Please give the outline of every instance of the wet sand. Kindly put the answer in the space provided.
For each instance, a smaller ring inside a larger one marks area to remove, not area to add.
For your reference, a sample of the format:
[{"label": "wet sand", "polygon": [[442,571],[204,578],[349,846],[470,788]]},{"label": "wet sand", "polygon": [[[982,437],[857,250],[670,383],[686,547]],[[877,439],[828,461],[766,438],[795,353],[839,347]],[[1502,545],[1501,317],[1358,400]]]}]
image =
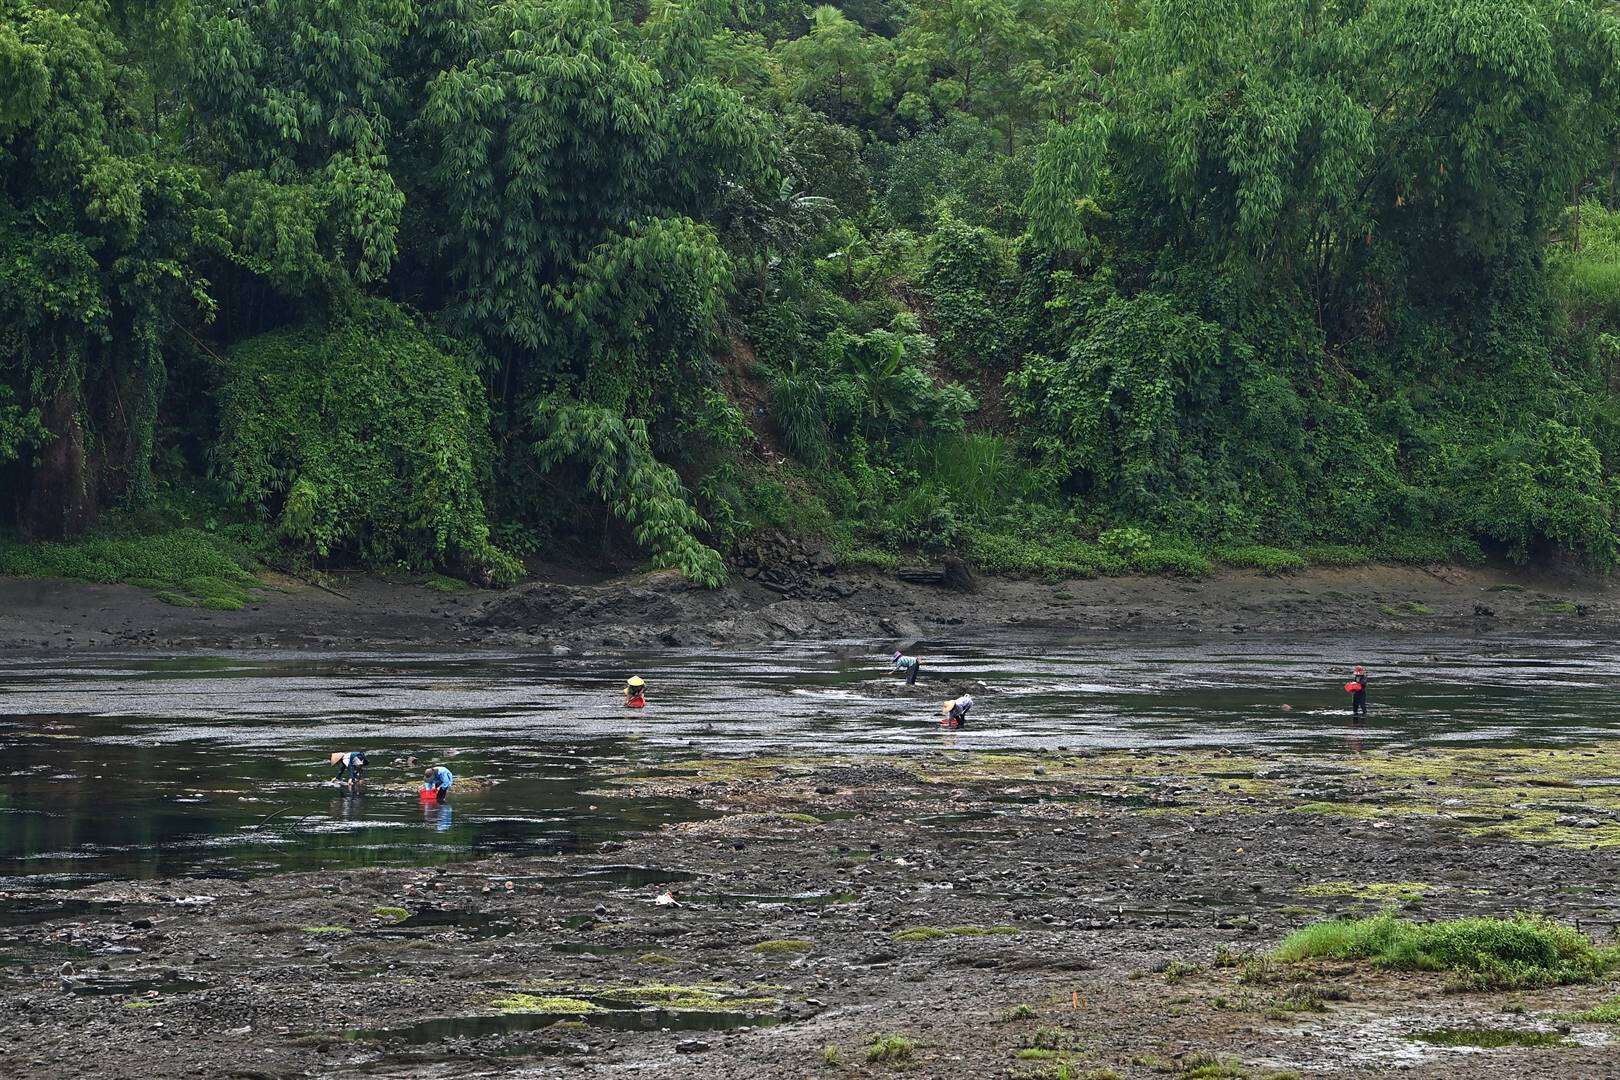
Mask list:
[{"label": "wet sand", "polygon": [[[908,1074],[931,1077],[1181,1076],[1218,1061],[1233,1075],[1497,1077],[1604,1077],[1620,1069],[1615,1027],[1559,1019],[1616,993],[1620,982],[1519,992],[1449,992],[1444,974],[1394,974],[1351,963],[1275,965],[1263,959],[1288,931],[1328,916],[1393,909],[1416,918],[1542,911],[1611,941],[1620,907],[1620,742],[1537,750],[1469,749],[1321,754],[1185,752],[987,754],[940,750],[887,758],[707,759],[603,778],[615,797],[687,799],[713,814],[565,857],[497,857],[446,867],[124,883],[4,899],[0,974],[11,1006],[0,1019],[8,1075],[43,1077],[362,1075],[384,1077],[654,1075],[733,1078],[891,1075],[890,1065],[865,1061],[873,1034],[899,1033],[913,1042]],[[1568,1046],[1477,1050],[1429,1046],[1411,1035],[1471,1026],[1555,1032]]]}]

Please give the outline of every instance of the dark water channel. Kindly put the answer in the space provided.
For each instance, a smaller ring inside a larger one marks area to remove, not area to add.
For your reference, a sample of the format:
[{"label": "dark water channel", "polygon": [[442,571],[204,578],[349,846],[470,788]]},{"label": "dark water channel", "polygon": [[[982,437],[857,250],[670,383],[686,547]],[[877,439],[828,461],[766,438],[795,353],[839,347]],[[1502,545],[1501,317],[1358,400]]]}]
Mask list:
[{"label": "dark water channel", "polygon": [[[924,692],[906,697],[886,673],[887,646],[844,644],[623,656],[296,654],[274,652],[178,657],[95,655],[0,660],[0,888],[75,885],[97,880],[254,873],[285,869],[449,861],[497,851],[567,851],[693,814],[679,801],[613,799],[592,791],[604,769],[673,767],[690,754],[905,753],[916,749],[1254,747],[1356,752],[1447,743],[1546,744],[1611,736],[1620,681],[1620,646],[1613,642],[1490,639],[1310,640],[1057,639],[921,645]],[[353,798],[325,785],[327,752],[360,748],[372,753],[370,792]],[[423,805],[411,790],[421,771],[404,765],[410,755],[423,764],[444,762],[466,781],[444,806]],[[933,719],[940,698],[977,683],[970,726],[947,736]],[[1341,687],[1355,661],[1370,666],[1371,716],[1352,724]],[[631,672],[649,679],[649,707],[629,712],[617,704],[617,686]]]}]

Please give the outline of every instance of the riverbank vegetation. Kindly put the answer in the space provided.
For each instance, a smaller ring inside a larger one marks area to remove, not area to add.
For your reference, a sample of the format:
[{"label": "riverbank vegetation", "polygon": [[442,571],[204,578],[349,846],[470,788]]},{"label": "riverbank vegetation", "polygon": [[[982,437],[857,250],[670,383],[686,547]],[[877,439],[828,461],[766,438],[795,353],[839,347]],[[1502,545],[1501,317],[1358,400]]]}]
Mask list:
[{"label": "riverbank vegetation", "polygon": [[524,558],[618,551],[716,585],[734,544],[761,530],[808,533],[851,562],[954,552],[991,571],[1078,574],[1460,559],[1573,557],[1600,569],[1617,562],[1620,325],[1620,22],[1596,0],[1391,0],[1302,6],[1269,0],[931,0],[739,7],[702,0],[625,5],[593,0],[0,1],[0,517],[8,573],[52,565],[20,544],[189,528],[276,561],[441,571],[480,584],[514,581]]}]

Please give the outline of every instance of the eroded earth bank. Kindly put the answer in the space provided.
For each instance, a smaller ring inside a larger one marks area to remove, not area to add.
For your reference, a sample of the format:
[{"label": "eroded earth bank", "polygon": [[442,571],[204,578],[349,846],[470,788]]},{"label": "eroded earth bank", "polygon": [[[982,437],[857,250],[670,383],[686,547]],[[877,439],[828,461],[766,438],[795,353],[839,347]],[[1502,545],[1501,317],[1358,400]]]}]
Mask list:
[{"label": "eroded earth bank", "polygon": [[[36,1077],[565,1076],[985,1078],[1298,1076],[1597,1077],[1620,1074],[1617,975],[1603,960],[1620,916],[1620,742],[1552,749],[1286,753],[1156,752],[990,754],[942,749],[893,758],[701,759],[603,778],[603,790],[691,800],[694,819],[566,857],[497,857],[435,869],[386,869],[114,884],[6,897],[0,909],[5,995],[0,1044],[8,1075]],[[1402,971],[1352,959],[1279,960],[1274,951],[1292,930],[1329,918],[1387,910],[1422,921],[1534,911],[1580,929],[1599,950],[1514,980],[1497,970]]]}]

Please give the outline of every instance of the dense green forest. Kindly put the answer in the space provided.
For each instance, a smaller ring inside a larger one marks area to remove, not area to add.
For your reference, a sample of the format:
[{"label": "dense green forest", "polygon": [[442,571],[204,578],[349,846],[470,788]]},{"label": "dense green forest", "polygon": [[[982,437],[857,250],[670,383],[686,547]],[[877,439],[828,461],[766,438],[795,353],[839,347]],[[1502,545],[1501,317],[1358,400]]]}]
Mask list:
[{"label": "dense green forest", "polygon": [[1571,557],[1605,569],[1620,559],[1620,212],[1620,18],[1593,0],[854,0],[841,6],[585,0],[0,0],[0,530],[0,568],[150,579],[217,557],[441,572],[485,584],[514,581],[524,560],[614,549],[715,585],[734,547],[762,529],[814,536],[850,563],[953,550],[989,570],[1074,573],[1392,560]]}]

